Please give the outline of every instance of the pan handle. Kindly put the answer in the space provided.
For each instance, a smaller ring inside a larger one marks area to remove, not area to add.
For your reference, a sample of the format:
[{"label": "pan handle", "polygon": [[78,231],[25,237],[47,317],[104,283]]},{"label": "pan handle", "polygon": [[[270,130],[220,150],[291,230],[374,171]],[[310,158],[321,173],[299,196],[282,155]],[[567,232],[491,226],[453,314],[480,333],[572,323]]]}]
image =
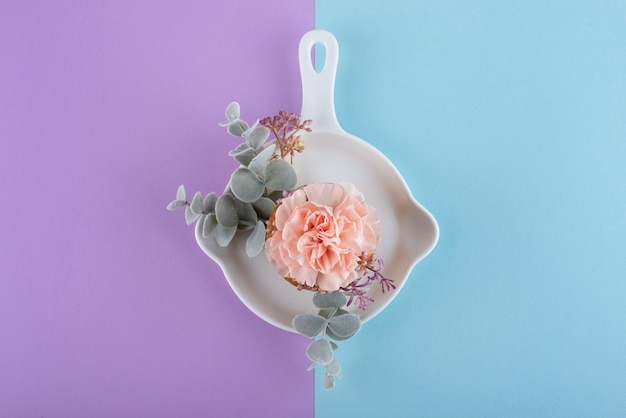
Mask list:
[{"label": "pan handle", "polygon": [[[302,90],[303,100],[301,114],[303,118],[312,120],[312,130],[317,131],[327,131],[339,133],[345,132],[340,126],[336,117],[334,103],[334,88],[338,57],[338,44],[336,39],[330,32],[322,30],[313,30],[306,33],[302,38],[299,45],[299,59],[302,84]],[[326,53],[324,66],[320,72],[316,72],[311,61],[311,49],[318,43],[325,47]]]}]

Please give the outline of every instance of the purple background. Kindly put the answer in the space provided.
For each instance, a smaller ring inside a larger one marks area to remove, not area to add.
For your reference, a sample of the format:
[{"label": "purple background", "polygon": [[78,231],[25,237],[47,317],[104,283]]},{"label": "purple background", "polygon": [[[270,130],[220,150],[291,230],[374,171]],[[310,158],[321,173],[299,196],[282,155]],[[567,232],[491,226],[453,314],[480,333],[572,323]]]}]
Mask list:
[{"label": "purple background", "polygon": [[176,416],[313,416],[314,374],[306,371],[306,340],[267,325],[244,307],[231,290],[218,267],[200,251],[180,212],[165,211],[179,184],[186,184],[188,192],[222,190],[234,163],[224,154],[236,144],[218,125],[226,105],[233,100],[241,102],[243,118],[251,121],[284,108],[299,111],[301,98],[297,53],[299,38],[314,25],[313,1],[249,1],[233,2],[79,2],[0,2],[0,176],[2,219],[0,226],[0,415],[13,417]]}]

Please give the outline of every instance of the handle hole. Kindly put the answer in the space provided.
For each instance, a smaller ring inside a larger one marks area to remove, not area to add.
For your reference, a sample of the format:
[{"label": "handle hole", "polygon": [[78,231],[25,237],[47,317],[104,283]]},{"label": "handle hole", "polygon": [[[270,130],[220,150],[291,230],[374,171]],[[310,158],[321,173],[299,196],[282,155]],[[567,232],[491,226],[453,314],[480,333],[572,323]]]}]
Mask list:
[{"label": "handle hole", "polygon": [[326,48],[324,44],[320,43],[315,43],[311,51],[311,60],[314,69],[316,73],[320,73],[323,71],[326,59]]}]

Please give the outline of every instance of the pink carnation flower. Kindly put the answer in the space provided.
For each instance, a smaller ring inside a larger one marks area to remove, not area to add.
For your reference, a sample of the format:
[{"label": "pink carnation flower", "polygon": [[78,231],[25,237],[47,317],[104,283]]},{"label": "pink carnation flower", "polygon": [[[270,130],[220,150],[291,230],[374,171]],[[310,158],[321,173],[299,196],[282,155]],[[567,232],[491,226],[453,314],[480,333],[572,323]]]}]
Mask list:
[{"label": "pink carnation flower", "polygon": [[274,217],[274,233],[266,240],[265,251],[269,262],[280,275],[308,287],[317,287],[321,290],[331,292],[345,286],[362,276],[363,272],[359,263],[361,255],[374,252],[380,237],[380,227],[376,211],[364,201],[363,196],[352,183],[313,183],[300,188],[284,199],[277,208]]}]

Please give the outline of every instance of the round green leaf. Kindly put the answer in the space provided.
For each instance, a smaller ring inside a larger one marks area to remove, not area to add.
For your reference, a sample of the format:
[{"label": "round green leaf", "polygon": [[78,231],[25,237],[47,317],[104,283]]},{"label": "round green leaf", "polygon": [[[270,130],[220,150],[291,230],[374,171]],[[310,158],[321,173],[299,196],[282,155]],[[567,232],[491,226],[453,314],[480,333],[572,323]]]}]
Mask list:
[{"label": "round green leaf", "polygon": [[235,101],[230,103],[227,107],[225,111],[225,115],[228,121],[231,121],[236,119],[240,117],[240,106],[238,102]]},{"label": "round green leaf", "polygon": [[318,335],[323,331],[326,326],[327,322],[326,318],[319,315],[313,314],[300,314],[293,318],[292,323],[294,327],[299,333],[308,337],[312,338]]},{"label": "round green leaf", "polygon": [[324,389],[329,390],[334,388],[335,386],[335,380],[334,376],[328,375],[330,374],[325,374],[323,384]]},{"label": "round green leaf", "polygon": [[203,210],[203,198],[200,192],[196,192],[196,193],[193,198],[191,203],[190,206],[191,211],[196,214],[202,214]]},{"label": "round green leaf", "polygon": [[237,227],[226,227],[218,223],[214,230],[214,236],[218,244],[222,247],[226,247],[230,242],[234,236],[237,230]]},{"label": "round green leaf", "polygon": [[255,150],[260,148],[267,139],[270,133],[269,129],[263,126],[257,126],[252,128],[245,133],[246,140],[250,147],[254,148]]},{"label": "round green leaf", "polygon": [[176,196],[176,200],[179,200],[186,201],[186,193],[184,185],[180,185],[178,189],[177,190]]},{"label": "round green leaf", "polygon": [[249,145],[248,144],[244,142],[244,143],[239,144],[236,148],[228,152],[229,157],[230,156],[234,156],[244,151],[249,150],[251,149]]},{"label": "round green leaf", "polygon": [[265,190],[265,184],[259,180],[257,176],[252,171],[245,167],[241,167],[232,174],[230,181],[230,187],[234,195],[243,202],[251,202],[255,201],[261,197]]},{"label": "round green leaf", "polygon": [[255,156],[256,154],[254,149],[249,147],[247,143],[243,143],[234,150],[229,153],[235,160],[244,166],[248,166]]},{"label": "round green leaf", "polygon": [[331,376],[339,376],[341,373],[341,367],[339,362],[336,358],[332,358],[334,359],[328,364],[325,367],[326,374],[330,375]]},{"label": "round green leaf", "polygon": [[236,120],[238,121],[232,123],[228,125],[228,133],[234,136],[241,137],[243,134],[248,128],[248,124],[245,122],[241,120]]},{"label": "round green leaf", "polygon": [[287,161],[280,159],[270,160],[265,169],[265,179],[269,188],[276,190],[291,190],[297,184],[297,175],[295,170]]},{"label": "round green leaf", "polygon": [[185,212],[185,216],[186,222],[189,226],[199,218],[201,214],[193,212],[190,206],[187,206]]},{"label": "round green leaf", "polygon": [[215,211],[216,202],[218,197],[216,193],[214,192],[210,192],[205,198],[203,204],[203,212],[206,213],[214,213]]},{"label": "round green leaf", "polygon": [[361,327],[361,323],[360,318],[356,315],[351,313],[347,313],[342,315],[332,317],[328,319],[328,327],[333,333],[335,335],[341,338],[346,338],[350,337],[354,335],[358,332]]},{"label": "round green leaf", "polygon": [[263,181],[265,174],[265,169],[270,159],[273,154],[275,147],[274,143],[266,148],[262,150],[259,154],[255,156],[249,164],[248,168],[252,171]]},{"label": "round green leaf", "polygon": [[217,199],[216,204],[216,215],[218,223],[227,228],[236,227],[238,223],[239,219],[237,212],[236,204],[235,200],[233,196],[229,194],[224,194]]},{"label": "round green leaf", "polygon": [[168,204],[167,209],[170,210],[174,210],[183,206],[187,204],[188,203],[184,200],[175,200]]},{"label": "round green leaf", "polygon": [[246,242],[246,252],[249,257],[253,257],[259,254],[263,248],[265,241],[265,234],[266,230],[265,225],[262,221],[258,221],[252,232],[248,238]]},{"label": "round green leaf", "polygon": [[276,203],[270,199],[266,197],[261,197],[252,203],[253,208],[257,211],[258,217],[265,220],[269,219],[276,205]]},{"label": "round green leaf", "polygon": [[333,359],[333,351],[331,346],[328,340],[324,339],[320,339],[313,342],[307,348],[306,353],[309,359],[319,364],[324,365],[329,364]]},{"label": "round green leaf", "polygon": [[254,226],[258,220],[258,216],[251,203],[247,202],[243,202],[238,199],[235,200],[237,212],[239,219],[239,225],[242,226],[242,222],[248,226]]},{"label": "round green leaf", "polygon": [[209,213],[204,219],[204,221],[202,230],[202,234],[205,238],[209,236],[213,232],[217,225],[218,224],[216,216],[214,213]]}]

